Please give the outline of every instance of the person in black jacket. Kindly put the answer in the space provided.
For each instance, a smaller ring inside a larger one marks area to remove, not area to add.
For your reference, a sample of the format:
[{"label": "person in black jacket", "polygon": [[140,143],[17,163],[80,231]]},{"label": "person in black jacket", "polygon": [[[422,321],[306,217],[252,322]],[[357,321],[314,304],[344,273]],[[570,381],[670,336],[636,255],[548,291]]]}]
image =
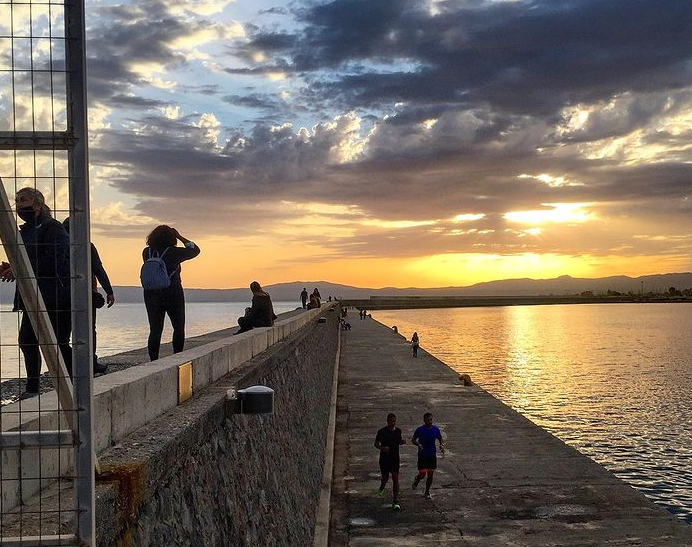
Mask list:
[{"label": "person in black jacket", "polygon": [[[19,228],[21,241],[24,245],[59,345],[68,373],[72,375],[72,351],[69,345],[71,330],[70,267],[69,237],[60,222],[52,218],[50,208],[46,205],[44,196],[34,188],[27,187],[19,190],[15,198],[17,214],[24,223]],[[18,337],[18,343],[24,357],[27,376],[26,390],[19,398],[26,398],[38,395],[41,366],[40,346],[29,317],[30,310],[26,310],[25,305],[17,289],[15,295],[13,311],[23,311]],[[4,281],[14,281],[15,277],[10,264],[3,262],[0,266],[0,278]]]},{"label": "person in black jacket", "polygon": [[[144,300],[148,318],[150,330],[148,341],[148,351],[151,361],[158,359],[165,316],[167,313],[173,328],[172,346],[174,354],[183,351],[185,339],[185,301],[180,272],[181,268],[181,262],[194,258],[200,254],[200,249],[195,243],[184,237],[174,228],[164,225],[160,225],[149,234],[146,241],[147,245],[142,252],[142,257],[144,262],[154,254],[161,256],[166,266],[167,272],[170,278],[169,288],[153,290],[144,289]],[[176,246],[178,240],[182,243],[182,247]]]},{"label": "person in black jacket", "polygon": [[247,308],[244,316],[239,318],[238,321],[240,328],[235,334],[239,334],[257,327],[272,327],[277,316],[274,313],[273,306],[270,295],[264,291],[258,281],[253,281],[250,285],[250,289],[253,294],[251,307]]},{"label": "person in black jacket", "polygon": [[[108,365],[98,361],[98,357],[96,352],[97,344],[96,319],[96,310],[106,304],[109,309],[115,302],[114,292],[108,276],[104,268],[97,249],[93,243],[91,243],[91,261],[93,290],[92,301],[92,318],[93,328],[92,333],[93,353],[93,370],[95,375],[107,372]],[[97,290],[97,281],[106,293],[105,302],[103,297]],[[69,217],[63,221],[63,226],[69,235]]]}]

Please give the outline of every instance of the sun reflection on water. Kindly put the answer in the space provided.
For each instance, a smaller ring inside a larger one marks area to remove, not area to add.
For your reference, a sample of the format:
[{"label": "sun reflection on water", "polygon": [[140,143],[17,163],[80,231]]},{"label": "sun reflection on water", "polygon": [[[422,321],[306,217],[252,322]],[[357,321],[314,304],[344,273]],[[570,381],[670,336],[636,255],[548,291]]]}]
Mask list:
[{"label": "sun reflection on water", "polygon": [[413,330],[420,334],[421,346],[459,372],[469,373],[475,382],[530,419],[606,467],[678,516],[692,523],[692,373],[692,304],[602,304],[384,311],[372,313],[376,319],[388,325],[397,325],[400,333],[409,338]]}]

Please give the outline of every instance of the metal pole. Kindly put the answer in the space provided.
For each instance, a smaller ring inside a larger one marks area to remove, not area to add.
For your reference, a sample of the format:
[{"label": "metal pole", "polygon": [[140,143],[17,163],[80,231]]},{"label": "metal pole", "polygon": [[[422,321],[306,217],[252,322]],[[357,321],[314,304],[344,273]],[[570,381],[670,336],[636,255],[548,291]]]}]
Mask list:
[{"label": "metal pole", "polygon": [[93,387],[92,306],[91,302],[92,290],[91,255],[89,231],[88,137],[87,124],[85,26],[84,0],[65,0],[67,91],[67,131],[75,138],[75,146],[68,151],[70,208],[71,278],[73,361],[75,406],[79,409],[77,421],[77,434],[79,442],[75,450],[77,522],[76,535],[82,545],[95,546],[95,479],[94,472],[96,461],[93,451]]}]

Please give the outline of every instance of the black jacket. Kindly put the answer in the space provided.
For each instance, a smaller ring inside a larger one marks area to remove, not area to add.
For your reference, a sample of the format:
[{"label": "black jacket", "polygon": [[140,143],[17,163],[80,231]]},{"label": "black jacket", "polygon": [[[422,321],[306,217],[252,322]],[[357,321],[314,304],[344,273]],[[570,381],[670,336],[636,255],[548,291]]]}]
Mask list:
[{"label": "black jacket", "polygon": [[253,295],[251,308],[248,314],[252,327],[266,327],[273,326],[274,320],[277,316],[274,314],[273,305],[270,296],[266,293],[255,293]]},{"label": "black jacket", "polygon": [[[24,245],[47,309],[70,309],[70,259],[69,236],[60,222],[48,216],[43,215],[24,224],[19,227],[20,236]],[[26,310],[18,290],[15,291],[14,310]]]}]

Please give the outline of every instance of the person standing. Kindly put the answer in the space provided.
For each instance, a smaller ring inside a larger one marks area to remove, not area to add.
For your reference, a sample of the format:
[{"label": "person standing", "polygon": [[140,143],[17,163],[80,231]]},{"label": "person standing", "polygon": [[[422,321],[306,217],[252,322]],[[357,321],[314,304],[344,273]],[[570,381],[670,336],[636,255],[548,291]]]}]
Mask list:
[{"label": "person standing", "polygon": [[307,308],[308,295],[307,288],[306,290],[305,286],[300,294],[302,304],[302,308],[305,309]]},{"label": "person standing", "polygon": [[[143,264],[141,276],[145,303],[150,330],[148,341],[148,351],[151,362],[158,359],[163,328],[166,313],[170,319],[173,329],[172,345],[174,354],[183,351],[185,339],[185,303],[181,277],[181,263],[199,255],[201,250],[195,243],[184,237],[174,228],[163,224],[153,229],[146,239],[147,246],[142,251]],[[161,269],[168,277],[168,285],[162,288],[149,282],[152,277],[146,274],[151,271],[149,266]],[[182,247],[177,247],[177,241],[183,243]]]},{"label": "person standing", "polygon": [[416,358],[418,357],[418,351],[420,343],[419,338],[417,332],[414,332],[412,336],[411,341],[413,357]]},{"label": "person standing", "polygon": [[399,473],[400,467],[399,446],[405,444],[401,431],[396,425],[396,416],[393,412],[387,415],[387,425],[379,430],[377,433],[374,445],[380,452],[379,459],[379,464],[381,472],[381,482],[378,492],[381,496],[391,474],[393,489],[392,509],[396,511],[401,509],[398,499],[399,487]]},{"label": "person standing", "polygon": [[416,429],[412,438],[412,443],[418,447],[418,473],[413,481],[412,489],[416,489],[423,477],[427,475],[425,490],[424,494],[426,499],[431,499],[430,489],[432,485],[434,472],[437,466],[437,453],[436,440],[439,444],[441,453],[444,454],[444,450],[445,446],[439,428],[433,424],[433,417],[432,413],[428,412],[423,415],[424,424]]},{"label": "person standing", "polygon": [[[92,332],[93,356],[93,370],[94,374],[101,374],[107,371],[108,365],[98,361],[98,357],[96,352],[97,344],[96,319],[97,310],[107,304],[108,308],[112,307],[115,302],[114,293],[111,283],[100,258],[98,251],[95,245],[91,242],[91,260],[93,292],[92,297],[92,324],[93,328]],[[70,220],[68,216],[63,222],[63,226],[69,235],[70,229]],[[97,289],[99,283],[106,293],[105,300]]]},{"label": "person standing", "polygon": [[[69,237],[60,222],[54,219],[42,193],[34,188],[24,187],[17,192],[15,198],[17,215],[25,222],[19,228],[21,242],[25,247],[40,292],[42,296],[68,373],[72,376],[72,350],[69,344],[71,332],[71,316],[70,261]],[[27,310],[18,290],[15,290],[13,311],[23,311],[18,337],[18,344],[23,355],[27,377],[26,389],[20,396],[20,400],[39,395],[41,360],[40,344],[46,344],[45,340],[38,340],[29,316],[32,310]],[[15,281],[15,276],[12,267],[9,263],[3,261],[0,265],[0,278],[4,281]]]}]

